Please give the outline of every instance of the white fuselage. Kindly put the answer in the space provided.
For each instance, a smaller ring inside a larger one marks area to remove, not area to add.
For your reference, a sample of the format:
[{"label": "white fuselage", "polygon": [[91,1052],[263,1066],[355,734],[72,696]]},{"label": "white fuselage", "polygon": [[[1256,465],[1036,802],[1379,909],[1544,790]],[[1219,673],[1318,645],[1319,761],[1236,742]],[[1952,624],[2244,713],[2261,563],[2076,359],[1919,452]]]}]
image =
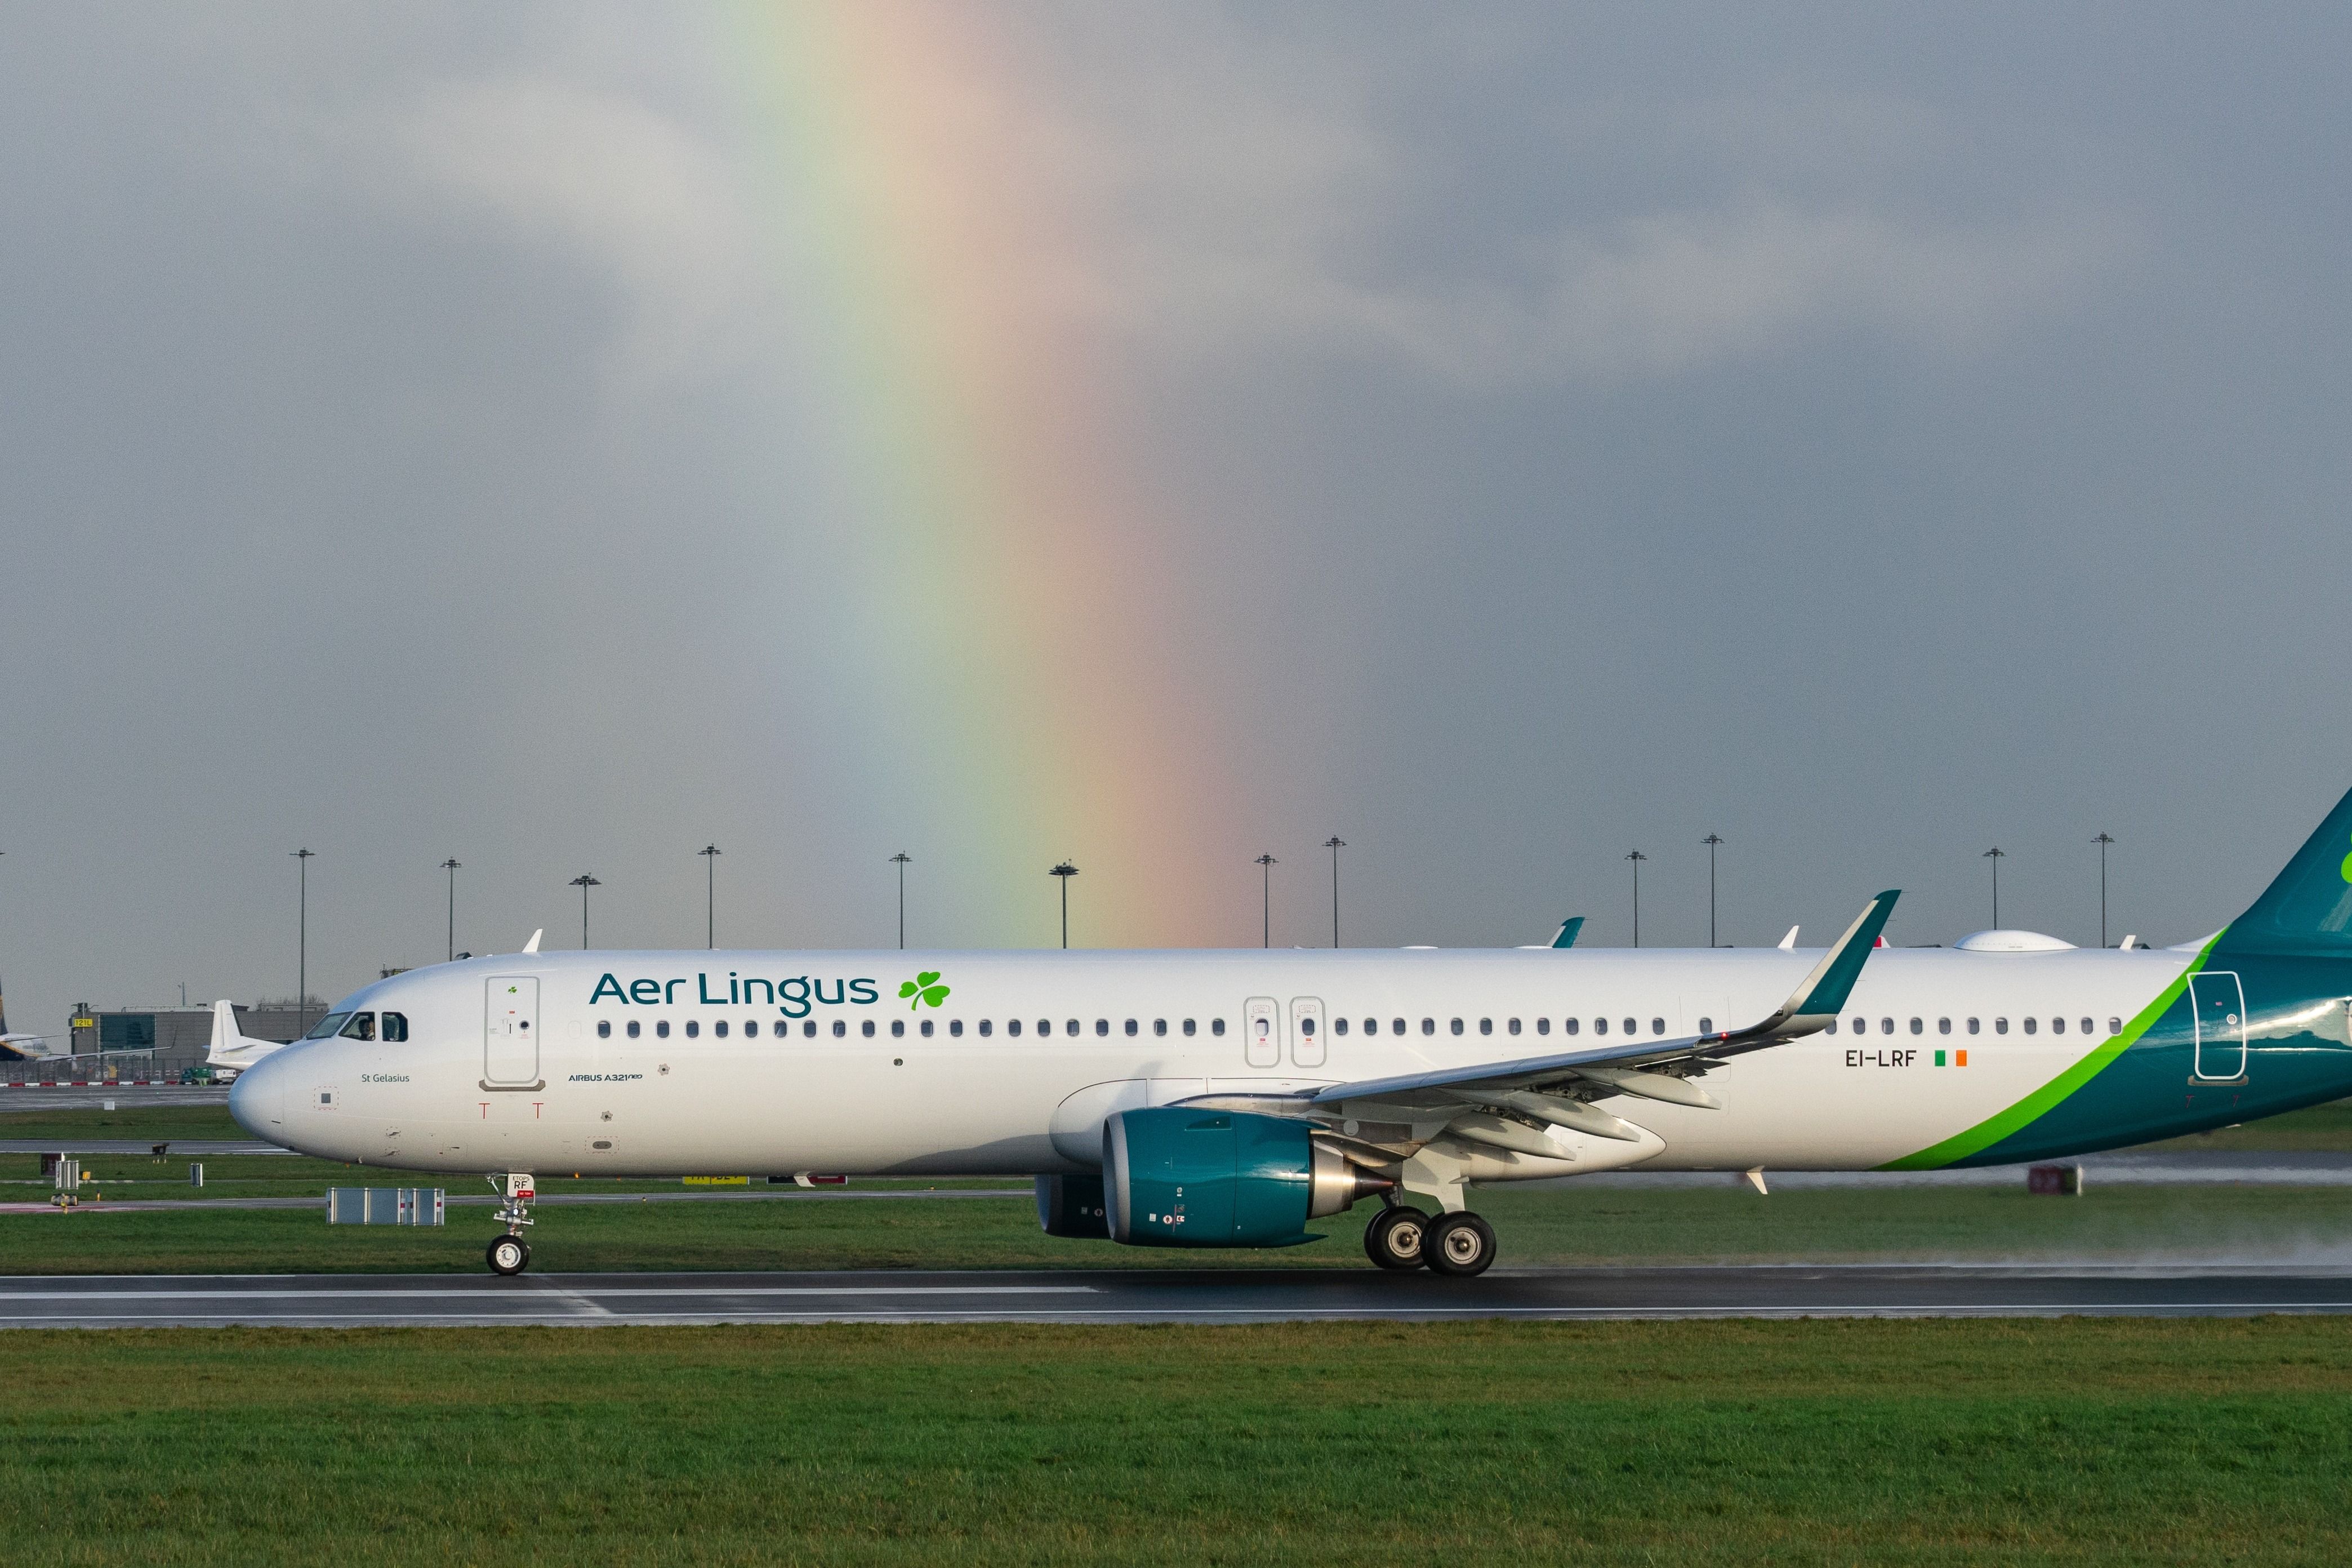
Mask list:
[{"label": "white fuselage", "polygon": [[[338,1015],[399,1016],[405,1039],[321,1037],[277,1053],[245,1074],[233,1093],[237,1119],[256,1133],[319,1157],[435,1172],[529,1170],[615,1175],[845,1173],[1033,1174],[1092,1170],[1108,1111],[1212,1093],[1275,1092],[1749,1025],[1771,1013],[1820,960],[1818,951],[1575,950],[1005,952],[592,952],[481,958],[397,975],[338,1003]],[[1868,1169],[1914,1153],[1996,1114],[2060,1076],[2159,995],[2194,959],[2183,951],[2004,952],[1884,949],[1870,957],[1835,1030],[1728,1061],[1704,1079],[1719,1110],[1619,1097],[1608,1108],[1654,1136],[1593,1157],[1653,1169]],[[948,990],[935,1004],[899,991],[932,973]]]}]

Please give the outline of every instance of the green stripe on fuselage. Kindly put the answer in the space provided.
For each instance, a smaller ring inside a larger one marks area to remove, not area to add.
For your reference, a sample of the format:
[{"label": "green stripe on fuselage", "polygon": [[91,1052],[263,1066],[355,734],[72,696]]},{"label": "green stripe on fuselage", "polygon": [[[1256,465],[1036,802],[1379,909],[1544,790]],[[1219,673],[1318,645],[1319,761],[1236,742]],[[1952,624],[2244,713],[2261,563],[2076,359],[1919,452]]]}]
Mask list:
[{"label": "green stripe on fuselage", "polygon": [[1928,1148],[1876,1167],[1887,1171],[1936,1169],[1964,1160],[2023,1130],[2074,1095],[2144,1035],[2169,1009],[2188,987],[2190,978],[2203,968],[2221,933],[2218,933],[2183,971],[2117,1035],[2105,1041],[2049,1082],[1992,1117]]}]

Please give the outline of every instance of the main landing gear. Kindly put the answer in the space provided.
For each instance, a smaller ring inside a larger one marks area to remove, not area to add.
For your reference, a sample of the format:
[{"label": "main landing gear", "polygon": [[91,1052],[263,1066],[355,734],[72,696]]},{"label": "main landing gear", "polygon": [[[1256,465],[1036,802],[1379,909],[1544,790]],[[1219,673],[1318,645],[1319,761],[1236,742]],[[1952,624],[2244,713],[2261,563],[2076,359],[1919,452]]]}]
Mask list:
[{"label": "main landing gear", "polygon": [[1447,1277],[1468,1278],[1482,1274],[1496,1260],[1496,1244],[1492,1227],[1481,1217],[1466,1211],[1443,1215],[1433,1219],[1410,1205],[1394,1205],[1372,1218],[1365,1233],[1366,1252],[1373,1263],[1385,1270],[1407,1271],[1424,1267]]},{"label": "main landing gear", "polygon": [[507,1226],[506,1234],[495,1238],[487,1248],[487,1261],[493,1273],[509,1277],[520,1274],[529,1265],[531,1251],[521,1235],[522,1228],[534,1223],[528,1215],[528,1205],[535,1196],[535,1178],[528,1173],[508,1173],[502,1180],[497,1176],[488,1178],[503,1201],[493,1217]]}]

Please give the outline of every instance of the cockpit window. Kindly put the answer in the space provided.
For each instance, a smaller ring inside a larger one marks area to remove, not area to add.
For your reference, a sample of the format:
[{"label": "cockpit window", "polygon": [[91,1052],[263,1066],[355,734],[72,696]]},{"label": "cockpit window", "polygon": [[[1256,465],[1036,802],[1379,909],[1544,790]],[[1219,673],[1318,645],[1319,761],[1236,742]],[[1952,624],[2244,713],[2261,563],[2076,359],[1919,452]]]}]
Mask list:
[{"label": "cockpit window", "polygon": [[341,1032],[341,1037],[359,1040],[372,1040],[375,1038],[375,1016],[373,1012],[362,1012],[353,1013]]},{"label": "cockpit window", "polygon": [[408,1026],[404,1014],[386,1011],[381,1015],[381,1038],[389,1043],[404,1043],[408,1038]]},{"label": "cockpit window", "polygon": [[352,1015],[346,1013],[331,1013],[311,1028],[304,1037],[310,1039],[331,1037],[339,1032]]}]

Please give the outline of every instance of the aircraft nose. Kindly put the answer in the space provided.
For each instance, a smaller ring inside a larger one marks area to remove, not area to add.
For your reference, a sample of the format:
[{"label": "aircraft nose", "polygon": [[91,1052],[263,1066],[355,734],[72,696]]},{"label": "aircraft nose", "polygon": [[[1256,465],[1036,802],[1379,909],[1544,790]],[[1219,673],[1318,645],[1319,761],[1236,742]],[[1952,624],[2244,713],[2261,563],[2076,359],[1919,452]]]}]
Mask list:
[{"label": "aircraft nose", "polygon": [[230,1088],[229,1107],[233,1119],[252,1136],[282,1145],[287,1069],[278,1056],[272,1055],[241,1072]]}]

